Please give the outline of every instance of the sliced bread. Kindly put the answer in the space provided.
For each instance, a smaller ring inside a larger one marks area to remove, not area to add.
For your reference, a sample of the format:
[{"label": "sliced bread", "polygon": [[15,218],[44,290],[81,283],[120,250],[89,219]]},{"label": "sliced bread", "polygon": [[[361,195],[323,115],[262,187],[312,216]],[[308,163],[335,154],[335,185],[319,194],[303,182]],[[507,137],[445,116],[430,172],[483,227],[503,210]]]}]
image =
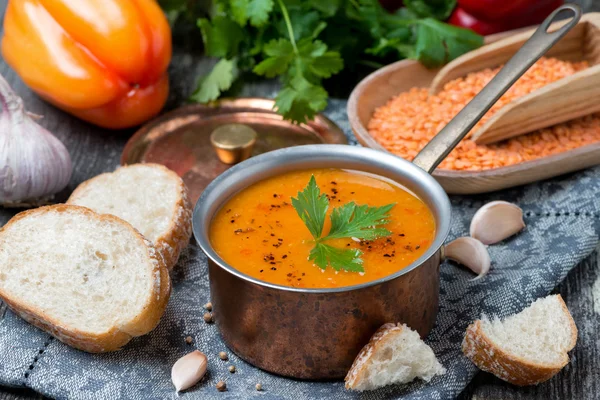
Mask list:
[{"label": "sliced bread", "polygon": [[133,164],[118,169],[111,173],[102,174],[80,184],[68,199],[67,203],[87,207],[99,213],[116,215],[131,224],[152,242],[164,259],[169,271],[176,264],[181,251],[188,245],[192,231],[191,221],[192,207],[189,201],[186,187],[182,180],[176,173],[161,165],[155,164]]},{"label": "sliced bread", "polygon": [[560,371],[570,361],[567,353],[575,346],[577,338],[577,329],[569,311],[560,295],[552,295],[536,301],[519,313],[508,317],[503,322],[497,318],[491,320],[486,317],[476,321],[468,327],[462,346],[463,352],[477,367],[513,384],[521,386],[538,384],[549,379]]},{"label": "sliced bread", "polygon": [[73,347],[90,352],[100,352],[116,350],[123,346],[134,336],[140,336],[154,329],[165,310],[170,293],[170,278],[163,261],[151,243],[125,221],[110,215],[100,215],[86,208],[72,205],[56,205],[23,212],[11,219],[0,231],[0,298],[21,317]]},{"label": "sliced bread", "polygon": [[369,342],[361,351],[355,360],[345,379],[345,388],[361,391],[371,390],[391,384],[404,384],[418,378],[428,381],[436,375],[445,374],[445,369],[438,361],[431,348],[422,341],[418,333],[410,329],[404,324],[393,324],[389,323],[383,325],[371,338]]}]

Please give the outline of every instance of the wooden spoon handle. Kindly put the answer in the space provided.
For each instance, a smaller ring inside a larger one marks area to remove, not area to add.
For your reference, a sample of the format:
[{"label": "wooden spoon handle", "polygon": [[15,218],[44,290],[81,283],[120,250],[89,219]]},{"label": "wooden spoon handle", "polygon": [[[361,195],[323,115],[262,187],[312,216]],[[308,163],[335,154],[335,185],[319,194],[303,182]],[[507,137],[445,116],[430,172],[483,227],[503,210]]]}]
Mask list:
[{"label": "wooden spoon handle", "polygon": [[[433,171],[484,115],[515,82],[542,56],[571,29],[575,26],[581,17],[582,13],[581,9],[573,4],[566,4],[556,9],[550,16],[548,16],[529,39],[505,65],[491,81],[423,148],[423,150],[414,158],[413,163],[429,173]],[[547,32],[548,28],[557,15],[563,11],[570,11],[573,15],[571,20],[554,32]]]}]

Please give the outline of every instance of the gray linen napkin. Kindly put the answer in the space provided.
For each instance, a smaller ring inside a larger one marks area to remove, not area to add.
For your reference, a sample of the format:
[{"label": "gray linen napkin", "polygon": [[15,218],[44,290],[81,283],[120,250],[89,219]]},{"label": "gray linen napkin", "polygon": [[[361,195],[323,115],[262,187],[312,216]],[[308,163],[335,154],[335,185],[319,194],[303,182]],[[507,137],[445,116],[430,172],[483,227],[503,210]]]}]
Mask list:
[{"label": "gray linen napkin", "polygon": [[[449,240],[468,234],[469,223],[475,211],[487,201],[498,199],[514,202],[524,208],[527,227],[521,234],[490,248],[493,264],[491,273],[484,279],[472,283],[473,274],[448,262],[441,267],[441,303],[436,325],[427,340],[448,372],[426,384],[419,381],[403,386],[391,386],[375,391],[361,394],[346,392],[342,382],[305,382],[274,376],[249,365],[230,352],[229,362],[218,359],[219,351],[227,351],[215,326],[203,323],[203,305],[210,299],[206,259],[195,243],[189,246],[172,274],[173,290],[168,308],[159,326],[148,335],[132,340],[123,350],[108,354],[92,355],[72,349],[23,321],[10,312],[0,323],[0,384],[29,387],[50,397],[61,399],[177,399],[170,378],[170,368],[178,358],[197,347],[209,357],[208,376],[194,388],[181,394],[180,398],[283,399],[318,398],[335,399],[357,398],[366,399],[449,399],[459,395],[478,370],[461,354],[460,345],[467,325],[483,313],[502,316],[520,311],[534,300],[549,293],[567,274],[570,270],[590,254],[598,244],[600,231],[600,167],[520,188],[485,195],[466,197],[452,197],[453,209],[452,227]],[[350,131],[345,112],[345,101],[332,101],[327,114],[344,129],[352,143],[357,144]],[[220,380],[226,381],[228,390],[224,393],[217,392],[214,385]],[[187,345],[184,339],[188,335],[194,337],[194,345]],[[226,368],[235,364],[236,371],[233,375]],[[257,383],[262,383],[263,392],[254,390]]]}]

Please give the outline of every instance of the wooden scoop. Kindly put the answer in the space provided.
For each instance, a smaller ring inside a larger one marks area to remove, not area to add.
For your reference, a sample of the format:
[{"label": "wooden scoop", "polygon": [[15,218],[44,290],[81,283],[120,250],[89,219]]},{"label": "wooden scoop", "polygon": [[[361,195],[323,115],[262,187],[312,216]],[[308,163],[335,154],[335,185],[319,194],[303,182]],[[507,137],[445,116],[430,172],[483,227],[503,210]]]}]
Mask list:
[{"label": "wooden scoop", "polygon": [[[600,13],[587,13],[570,32],[547,52],[546,56],[571,61],[589,61],[590,67],[539,89],[510,103],[502,108],[473,134],[471,139],[480,144],[492,143],[550,126],[600,111]],[[447,82],[483,69],[496,67],[506,63],[533,34],[536,29],[532,29],[485,46],[464,55],[450,63],[437,74],[430,87],[430,94],[437,94]],[[563,21],[551,25],[547,31],[551,32],[564,25]]]}]

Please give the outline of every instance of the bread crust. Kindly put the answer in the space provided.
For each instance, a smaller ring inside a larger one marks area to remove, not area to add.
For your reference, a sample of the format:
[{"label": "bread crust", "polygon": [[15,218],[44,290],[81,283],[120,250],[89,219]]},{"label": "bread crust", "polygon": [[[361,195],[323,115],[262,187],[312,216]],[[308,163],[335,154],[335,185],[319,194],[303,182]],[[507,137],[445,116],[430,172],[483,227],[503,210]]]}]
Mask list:
[{"label": "bread crust", "polygon": [[358,384],[362,381],[367,370],[367,364],[372,355],[381,347],[385,338],[389,335],[394,333],[399,334],[404,329],[402,324],[385,323],[373,335],[365,346],[361,350],[355,359],[345,378],[345,388],[350,389],[357,390]]},{"label": "bread crust", "polygon": [[104,173],[83,182],[73,191],[66,204],[76,204],[79,198],[87,191],[89,186],[94,184],[105,177],[130,168],[136,168],[142,165],[145,167],[158,168],[168,175],[178,184],[178,198],[173,207],[171,220],[169,229],[154,242],[154,246],[164,259],[169,271],[176,265],[181,252],[188,246],[192,232],[192,205],[189,199],[188,191],[183,181],[175,172],[160,164],[148,163],[134,164],[123,166],[112,172]]},{"label": "bread crust", "polygon": [[515,354],[508,353],[493,343],[483,330],[481,320],[477,320],[468,327],[462,344],[463,353],[479,368],[484,371],[489,372],[501,379],[518,386],[535,385],[548,380],[558,373],[569,362],[568,351],[572,350],[576,343],[577,337],[577,328],[568,309],[561,296],[557,295],[564,312],[569,316],[569,324],[571,328],[571,341],[561,360],[555,364],[543,363],[534,363]]},{"label": "bread crust", "polygon": [[47,332],[59,340],[73,347],[87,352],[96,353],[118,350],[136,336],[140,336],[149,332],[157,326],[166,308],[170,294],[171,288],[170,278],[163,259],[156,251],[153,245],[128,223],[117,217],[106,214],[102,215],[82,206],[60,204],[56,205],[43,207],[19,213],[8,222],[0,231],[0,239],[4,235],[10,226],[20,220],[36,214],[48,212],[77,212],[102,221],[110,221],[118,223],[130,230],[140,245],[146,248],[149,260],[152,265],[153,290],[141,312],[132,320],[120,327],[112,327],[102,334],[94,334],[80,330],[72,326],[63,326],[56,319],[44,314],[42,310],[22,304],[16,299],[12,298],[0,288],[0,298],[18,315],[33,325]]}]

